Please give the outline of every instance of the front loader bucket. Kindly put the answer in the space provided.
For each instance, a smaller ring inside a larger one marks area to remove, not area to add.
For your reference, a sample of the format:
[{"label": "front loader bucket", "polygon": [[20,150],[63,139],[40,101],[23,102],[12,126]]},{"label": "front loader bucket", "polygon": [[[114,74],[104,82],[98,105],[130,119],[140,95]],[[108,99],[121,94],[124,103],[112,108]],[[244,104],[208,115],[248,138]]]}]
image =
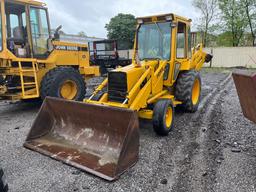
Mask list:
[{"label": "front loader bucket", "polygon": [[256,123],[256,73],[251,72],[244,70],[235,70],[237,71],[233,72],[233,76],[236,87],[240,101],[243,112],[245,117],[252,121]]},{"label": "front loader bucket", "polygon": [[109,181],[117,179],[120,175],[137,162],[139,150],[139,126],[137,113],[131,110],[76,102],[63,100],[54,98],[46,98],[32,127],[24,145],[25,147],[64,162],[65,163],[94,174]]}]

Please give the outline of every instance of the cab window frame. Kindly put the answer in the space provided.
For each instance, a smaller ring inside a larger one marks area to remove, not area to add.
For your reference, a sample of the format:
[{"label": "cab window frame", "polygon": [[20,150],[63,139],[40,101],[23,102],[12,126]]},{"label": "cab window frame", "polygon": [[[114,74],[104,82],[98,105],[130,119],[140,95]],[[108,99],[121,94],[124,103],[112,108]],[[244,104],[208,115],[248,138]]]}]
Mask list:
[{"label": "cab window frame", "polygon": [[187,42],[188,46],[187,44],[188,47],[187,52],[187,55],[190,59],[192,56],[192,35],[191,28],[189,25],[187,28],[188,41],[187,39],[188,43]]},{"label": "cab window frame", "polygon": [[[48,30],[49,38],[51,38],[51,29],[49,17],[48,8],[46,7],[31,5],[29,5],[28,8],[28,15],[29,21],[31,21],[31,9],[37,9],[44,10],[46,14],[46,19]],[[31,50],[34,58],[42,59],[46,59],[49,55],[50,54],[47,50],[44,54],[36,54],[34,50],[34,46],[32,34],[32,27],[31,22],[29,22],[29,27],[30,37],[29,37],[31,40]]]},{"label": "cab window frame", "polygon": [[[179,59],[186,59],[188,54],[187,51],[187,26],[185,22],[179,21],[177,23],[176,43],[176,58]],[[183,49],[182,55],[180,54],[179,56],[179,52],[178,49]],[[180,38],[184,39],[182,43],[179,38]],[[184,28],[182,29],[178,28],[180,27]],[[180,30],[183,30],[183,32],[180,32]],[[182,35],[182,37],[181,37],[178,35]],[[180,43],[182,46],[182,47],[179,45]]]}]

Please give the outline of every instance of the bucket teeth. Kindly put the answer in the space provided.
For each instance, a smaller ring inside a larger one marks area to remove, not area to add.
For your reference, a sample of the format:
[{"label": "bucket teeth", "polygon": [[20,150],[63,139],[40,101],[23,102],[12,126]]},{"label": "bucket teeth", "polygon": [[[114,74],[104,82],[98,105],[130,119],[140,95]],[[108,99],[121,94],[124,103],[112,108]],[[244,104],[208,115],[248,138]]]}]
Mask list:
[{"label": "bucket teeth", "polygon": [[32,127],[24,145],[26,147],[60,161],[101,177],[107,180],[115,180],[124,172],[138,161],[139,146],[139,126],[137,113],[131,110],[111,107],[102,106],[63,100],[54,98],[46,98]]}]

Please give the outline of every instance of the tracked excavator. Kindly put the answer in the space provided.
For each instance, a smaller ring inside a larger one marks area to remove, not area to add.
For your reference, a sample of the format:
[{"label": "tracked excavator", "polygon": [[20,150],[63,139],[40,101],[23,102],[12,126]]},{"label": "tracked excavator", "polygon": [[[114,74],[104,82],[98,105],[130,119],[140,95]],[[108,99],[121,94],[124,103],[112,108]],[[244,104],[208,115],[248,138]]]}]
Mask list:
[{"label": "tracked excavator", "polygon": [[137,162],[139,157],[139,118],[151,120],[155,132],[161,136],[167,136],[173,128],[175,106],[179,106],[186,112],[196,112],[200,103],[201,87],[200,71],[204,63],[211,60],[212,56],[204,52],[202,44],[191,48],[191,20],[172,14],[166,14],[137,18],[137,26],[132,64],[128,66],[109,72],[107,77],[95,90],[93,94],[82,102],[68,101],[50,97],[46,98],[26,140],[24,146],[30,149],[64,162],[110,181],[114,180]]}]

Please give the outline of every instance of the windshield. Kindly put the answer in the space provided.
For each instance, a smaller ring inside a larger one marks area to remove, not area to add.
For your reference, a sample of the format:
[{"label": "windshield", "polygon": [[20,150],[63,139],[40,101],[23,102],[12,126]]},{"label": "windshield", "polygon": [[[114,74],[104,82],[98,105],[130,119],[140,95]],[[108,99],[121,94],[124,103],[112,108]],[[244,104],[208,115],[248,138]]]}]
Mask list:
[{"label": "windshield", "polygon": [[171,24],[170,22],[167,22],[163,23],[159,23],[145,24],[141,25],[138,31],[138,45],[137,45],[139,57],[140,60],[151,59],[155,59],[168,60],[170,59],[171,33]]}]

